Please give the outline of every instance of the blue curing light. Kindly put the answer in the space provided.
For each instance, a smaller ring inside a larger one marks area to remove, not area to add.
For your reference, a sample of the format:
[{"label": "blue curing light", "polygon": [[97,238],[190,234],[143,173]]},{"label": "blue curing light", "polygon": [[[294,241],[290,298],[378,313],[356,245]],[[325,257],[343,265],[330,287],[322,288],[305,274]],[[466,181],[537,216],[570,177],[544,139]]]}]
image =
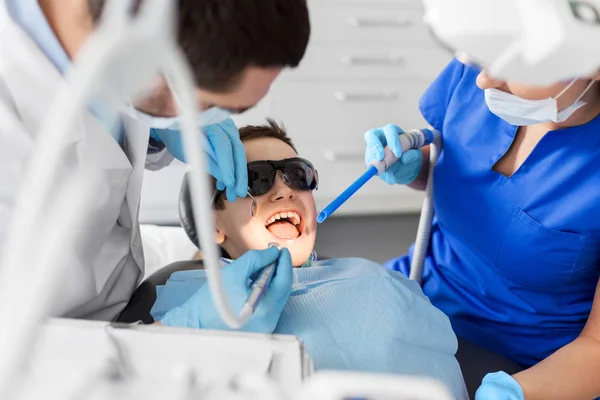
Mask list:
[{"label": "blue curing light", "polygon": [[367,171],[354,182],[343,192],[335,199],[324,209],[319,213],[317,217],[317,221],[319,224],[323,222],[342,205],[355,193],[363,186],[373,177],[378,174],[378,170],[375,166],[371,166]]}]

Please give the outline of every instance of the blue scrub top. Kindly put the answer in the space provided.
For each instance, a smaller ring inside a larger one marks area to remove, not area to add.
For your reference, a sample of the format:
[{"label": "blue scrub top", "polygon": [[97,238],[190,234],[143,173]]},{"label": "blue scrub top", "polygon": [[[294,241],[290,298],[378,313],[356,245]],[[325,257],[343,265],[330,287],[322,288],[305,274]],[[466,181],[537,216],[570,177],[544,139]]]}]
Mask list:
[{"label": "blue scrub top", "polygon": [[[484,92],[477,87],[475,81],[479,71],[453,60],[421,98],[420,107],[425,119],[443,134],[444,147],[434,174],[434,202],[436,214],[431,243],[424,267],[424,291],[435,305],[448,315],[458,335],[506,356],[526,367],[537,363],[576,338],[589,317],[600,270],[600,115],[585,125],[548,132],[513,177],[506,177],[491,169],[510,148],[517,129],[491,113],[484,100]],[[388,268],[409,274],[412,248],[409,255],[387,262]]]}]

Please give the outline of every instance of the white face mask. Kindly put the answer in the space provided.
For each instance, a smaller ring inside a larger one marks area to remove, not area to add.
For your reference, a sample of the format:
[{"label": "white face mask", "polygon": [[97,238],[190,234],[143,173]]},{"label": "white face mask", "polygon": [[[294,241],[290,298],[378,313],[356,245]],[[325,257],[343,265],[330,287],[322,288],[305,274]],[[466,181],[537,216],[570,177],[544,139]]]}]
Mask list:
[{"label": "white face mask", "polygon": [[[148,124],[151,129],[157,129],[180,130],[179,117],[155,117],[136,109],[130,104],[129,109],[130,113],[136,118]],[[219,107],[213,106],[201,112],[196,118],[198,127],[204,127],[217,124],[222,122],[229,118],[232,114],[231,112]],[[165,76],[166,81],[168,86],[171,91],[174,100],[181,110],[181,103],[173,86],[169,78]]]},{"label": "white face mask", "polygon": [[[158,117],[152,116],[136,109],[132,105],[129,108],[130,113],[136,118],[148,124],[150,128],[159,129],[180,130],[179,121],[180,117]],[[224,121],[231,116],[232,113],[219,107],[212,107],[206,110],[196,117],[198,127],[204,127],[220,123]]]},{"label": "white face mask", "polygon": [[558,112],[557,99],[570,89],[577,80],[576,78],[556,96],[552,98],[537,100],[524,99],[513,94],[496,89],[485,89],[485,100],[490,111],[510,124],[517,126],[528,126],[551,121],[558,123],[564,122],[568,119],[578,110],[587,104],[580,100],[595,82],[593,79],[583,92],[572,105]]}]

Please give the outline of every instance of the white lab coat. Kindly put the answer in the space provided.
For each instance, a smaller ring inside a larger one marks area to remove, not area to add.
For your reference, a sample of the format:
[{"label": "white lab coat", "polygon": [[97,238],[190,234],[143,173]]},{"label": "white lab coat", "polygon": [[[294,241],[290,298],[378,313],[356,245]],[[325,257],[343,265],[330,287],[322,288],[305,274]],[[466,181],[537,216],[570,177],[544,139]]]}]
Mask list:
[{"label": "white lab coat", "polygon": [[[115,319],[128,301],[144,274],[144,260],[138,220],[138,213],[144,168],[157,169],[169,163],[173,157],[165,151],[147,157],[149,130],[146,125],[128,116],[123,116],[127,139],[123,150],[99,120],[87,113],[71,133],[71,140],[61,167],[62,175],[54,177],[58,188],[69,172],[90,163],[105,176],[109,193],[98,193],[99,204],[90,204],[88,212],[93,216],[93,227],[81,248],[71,248],[64,259],[77,260],[69,263],[61,294],[53,309],[54,316],[107,320]],[[30,38],[8,15],[4,0],[0,0],[0,148],[2,152],[0,156],[0,248],[6,237],[7,226],[14,206],[15,198],[44,116],[63,78],[53,65]]]}]

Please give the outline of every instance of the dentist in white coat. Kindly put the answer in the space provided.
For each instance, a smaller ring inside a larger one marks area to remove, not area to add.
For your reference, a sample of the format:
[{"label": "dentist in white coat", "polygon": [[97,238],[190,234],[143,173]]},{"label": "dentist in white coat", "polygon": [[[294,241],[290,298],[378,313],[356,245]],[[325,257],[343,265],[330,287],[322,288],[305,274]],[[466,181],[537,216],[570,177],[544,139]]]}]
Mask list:
[{"label": "dentist in white coat", "polygon": [[[177,121],[176,107],[167,85],[163,85],[136,107],[138,112],[131,115],[90,104],[90,111],[70,134],[72,138],[61,170],[65,174],[91,162],[109,181],[109,193],[97,196],[110,199],[102,204],[89,204],[88,211],[95,222],[84,247],[69,250],[79,262],[69,265],[61,296],[54,309],[54,316],[103,320],[114,320],[125,306],[143,276],[144,257],[138,220],[138,213],[144,168],[160,169],[182,154],[178,131],[173,130]],[[213,0],[179,0],[178,39],[194,72],[201,107],[208,118],[201,123],[219,160],[209,168],[231,201],[246,195],[247,179],[245,153],[235,126],[228,116],[254,106],[266,93],[282,68],[297,65],[303,57],[310,31],[305,0],[247,0],[240,2]],[[0,0],[0,186],[0,252],[5,239],[16,196],[45,114],[77,52],[93,29],[102,11],[104,0]],[[250,254],[235,267],[246,269],[257,263],[286,262],[286,258],[272,251],[265,254]],[[262,318],[278,318],[277,311],[266,310]],[[65,176],[54,176],[58,186]],[[272,295],[285,296],[286,289]],[[225,286],[237,283],[225,281]]]}]

